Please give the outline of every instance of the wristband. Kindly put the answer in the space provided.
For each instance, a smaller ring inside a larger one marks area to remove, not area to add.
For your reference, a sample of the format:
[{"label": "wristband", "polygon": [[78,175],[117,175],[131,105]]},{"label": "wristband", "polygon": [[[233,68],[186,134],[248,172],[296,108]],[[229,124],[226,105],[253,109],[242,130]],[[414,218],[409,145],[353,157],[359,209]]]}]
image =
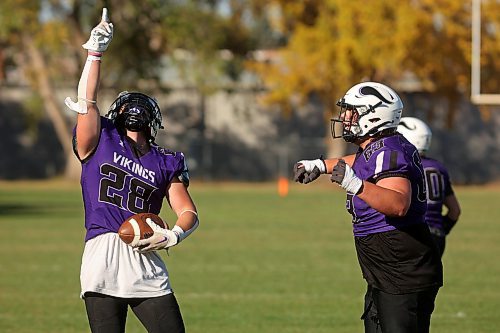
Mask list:
[{"label": "wristband", "polygon": [[345,170],[344,177],[340,186],[343,188],[348,192],[354,195],[356,195],[361,192],[364,186],[363,184],[363,180],[362,180],[358,177],[356,175],[353,169],[347,164],[345,164]]},{"label": "wristband", "polygon": [[101,61],[101,58],[103,54],[104,53],[92,51],[88,51],[87,61]]},{"label": "wristband", "polygon": [[101,52],[92,51],[88,51],[88,55],[98,57],[102,57],[103,53]]},{"label": "wristband", "polygon": [[179,215],[179,217],[183,214],[187,212],[191,212],[192,213],[196,216],[196,220],[193,226],[189,229],[185,231],[180,227],[176,224],[172,229],[172,231],[176,234],[178,238],[178,242],[180,242],[184,239],[186,238],[198,227],[199,223],[198,216],[197,212],[196,212],[192,210],[183,210]]},{"label": "wristband", "polygon": [[185,235],[183,234],[185,233],[183,229],[177,225],[176,225],[172,228],[172,232],[176,235],[177,239],[177,243],[179,243],[181,240],[182,239],[186,238],[181,236]]},{"label": "wristband", "polygon": [[89,55],[87,57],[87,61],[101,61],[101,57]]},{"label": "wristband", "polygon": [[319,160],[321,160],[323,164],[324,168],[324,170],[320,169],[321,172],[325,174],[328,173],[327,167],[324,156],[322,153],[319,158]]}]

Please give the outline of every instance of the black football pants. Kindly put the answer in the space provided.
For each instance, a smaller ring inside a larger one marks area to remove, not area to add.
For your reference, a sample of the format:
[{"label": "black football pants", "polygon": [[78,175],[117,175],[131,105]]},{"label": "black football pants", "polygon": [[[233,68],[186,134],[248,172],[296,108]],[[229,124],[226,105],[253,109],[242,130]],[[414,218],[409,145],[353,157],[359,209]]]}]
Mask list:
[{"label": "black football pants", "polygon": [[125,328],[128,305],[149,333],[185,333],[184,325],[178,304],[173,294],[169,294],[164,296],[149,298],[119,298],[97,293],[86,293],[84,299],[89,322],[92,333],[120,333],[125,332]]},{"label": "black football pants", "polygon": [[380,290],[369,287],[365,296],[365,310],[361,319],[364,319],[365,333],[428,333],[430,328],[430,323],[431,315],[434,309],[434,304],[438,289],[434,289],[413,293],[397,295],[386,293]]}]

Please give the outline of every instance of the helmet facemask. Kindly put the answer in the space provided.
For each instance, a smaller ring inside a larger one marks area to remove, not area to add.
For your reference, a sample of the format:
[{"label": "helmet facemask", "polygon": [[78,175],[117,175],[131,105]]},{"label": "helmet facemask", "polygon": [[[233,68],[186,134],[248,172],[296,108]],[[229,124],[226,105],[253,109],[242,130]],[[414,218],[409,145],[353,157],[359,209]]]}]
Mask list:
[{"label": "helmet facemask", "polygon": [[[364,133],[361,124],[364,120],[367,121],[365,117],[375,112],[375,109],[383,103],[380,102],[373,106],[356,106],[346,103],[344,98],[337,102],[337,106],[340,108],[339,117],[331,119],[331,130],[333,139],[342,138],[347,142],[351,143],[366,136],[371,136],[379,131],[374,127],[371,131]],[[342,134],[336,134],[340,132]]]},{"label": "helmet facemask", "polygon": [[143,106],[136,104],[125,104],[122,108],[116,119],[117,127],[124,128],[127,130],[134,132],[140,132],[148,130],[150,121],[149,113]]},{"label": "helmet facemask", "polygon": [[122,92],[111,106],[106,116],[113,121],[118,130],[123,131],[128,130],[134,132],[143,132],[147,135],[150,142],[153,142],[158,130],[164,128],[161,124],[162,118],[160,110],[155,100],[145,94],[133,92],[134,93]]},{"label": "helmet facemask", "polygon": [[336,103],[340,107],[339,118],[331,118],[331,131],[333,139],[342,138],[347,142],[352,142],[356,139],[356,134],[359,133],[359,115],[355,107],[352,105],[345,103],[344,99],[342,99]]}]

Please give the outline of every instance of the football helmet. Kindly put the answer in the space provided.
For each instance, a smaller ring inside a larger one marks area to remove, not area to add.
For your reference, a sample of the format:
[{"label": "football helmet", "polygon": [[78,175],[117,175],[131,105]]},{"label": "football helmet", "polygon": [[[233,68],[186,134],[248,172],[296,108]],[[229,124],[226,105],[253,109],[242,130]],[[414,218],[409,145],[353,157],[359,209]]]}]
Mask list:
[{"label": "football helmet", "polygon": [[[338,118],[331,119],[331,130],[333,138],[342,138],[348,142],[353,142],[360,138],[369,137],[373,136],[384,130],[397,127],[401,117],[403,106],[402,100],[394,90],[385,85],[375,82],[363,82],[356,85],[349,89],[344,96],[336,103],[340,108],[340,113]],[[337,134],[335,128],[340,124],[341,134]]]},{"label": "football helmet", "polygon": [[162,116],[157,102],[152,98],[144,94],[137,92],[130,92],[124,91],[119,94],[116,100],[112,103],[106,116],[108,118],[112,121],[119,130],[128,130],[134,132],[140,132],[145,131],[151,142],[155,139],[158,129],[163,129],[162,123]]},{"label": "football helmet", "polygon": [[415,146],[420,153],[427,152],[431,144],[432,134],[431,130],[427,124],[421,120],[413,117],[402,117],[396,130],[405,137],[409,142]]}]

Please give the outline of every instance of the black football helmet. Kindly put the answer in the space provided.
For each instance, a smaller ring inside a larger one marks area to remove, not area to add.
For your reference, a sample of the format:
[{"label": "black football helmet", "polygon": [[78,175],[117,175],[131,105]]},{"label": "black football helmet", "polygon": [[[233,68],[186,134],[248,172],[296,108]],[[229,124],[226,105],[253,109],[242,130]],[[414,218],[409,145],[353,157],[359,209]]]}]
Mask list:
[{"label": "black football helmet", "polygon": [[158,129],[163,129],[162,122],[162,116],[157,102],[152,98],[144,94],[137,92],[130,92],[124,91],[119,94],[116,100],[112,103],[106,116],[108,119],[112,120],[116,127],[122,131],[127,130],[135,132],[140,132],[145,131],[148,136],[150,141],[153,142],[156,136]]}]

